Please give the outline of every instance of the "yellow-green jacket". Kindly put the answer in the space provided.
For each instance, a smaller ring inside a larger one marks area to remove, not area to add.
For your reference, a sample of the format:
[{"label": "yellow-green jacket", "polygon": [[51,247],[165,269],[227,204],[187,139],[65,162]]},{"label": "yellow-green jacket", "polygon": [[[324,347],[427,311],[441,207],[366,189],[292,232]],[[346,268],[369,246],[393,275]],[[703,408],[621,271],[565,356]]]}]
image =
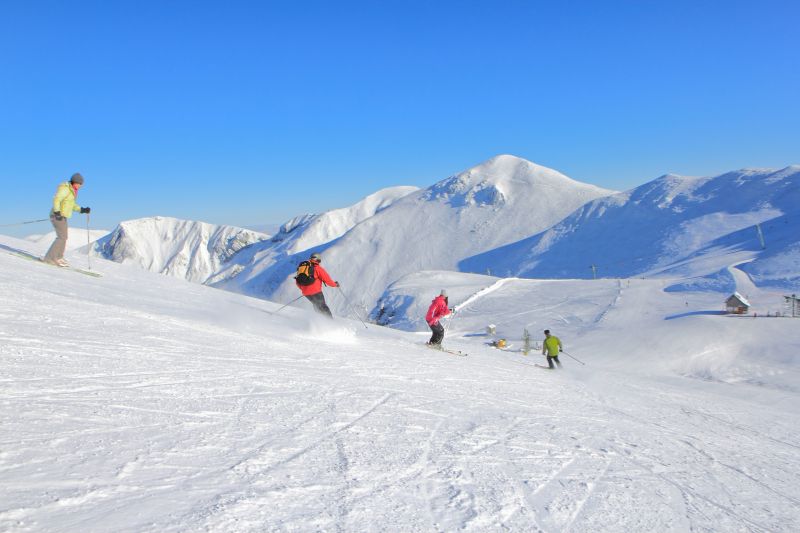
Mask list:
[{"label": "yellow-green jacket", "polygon": [[555,357],[559,355],[559,351],[561,347],[561,342],[559,338],[555,336],[551,335],[544,340],[544,349],[547,353],[548,357]]},{"label": "yellow-green jacket", "polygon": [[59,185],[53,200],[53,208],[51,212],[60,212],[63,217],[70,218],[74,212],[80,211],[81,207],[76,202],[76,194],[69,182],[64,182]]}]

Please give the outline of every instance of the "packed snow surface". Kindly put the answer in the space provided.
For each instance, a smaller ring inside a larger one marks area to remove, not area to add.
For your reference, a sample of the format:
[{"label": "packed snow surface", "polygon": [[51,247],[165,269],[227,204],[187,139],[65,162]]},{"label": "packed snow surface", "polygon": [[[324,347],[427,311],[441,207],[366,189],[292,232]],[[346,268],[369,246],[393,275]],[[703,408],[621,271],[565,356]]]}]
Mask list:
[{"label": "packed snow surface", "polygon": [[[51,531],[246,532],[273,531],[729,531],[800,531],[800,438],[797,433],[800,330],[795,319],[720,316],[725,294],[663,291],[664,280],[519,280],[440,272],[404,279],[383,297],[407,293],[404,332],[337,317],[333,322],[313,316],[305,300],[276,313],[279,305],[101,260],[92,261],[102,279],[25,260],[7,253],[19,248],[40,255],[44,246],[0,236],[0,531]],[[470,353],[465,358],[424,348],[429,332],[414,320],[440,288],[449,288],[458,313],[447,321],[446,345]],[[560,372],[537,368],[541,355],[518,352],[524,326],[541,342],[541,330],[548,326],[583,365],[564,355]],[[769,306],[778,295],[754,288],[745,272],[733,265],[731,275],[755,306]],[[513,342],[508,352],[487,347],[486,324]],[[72,251],[67,257],[76,266],[87,258]]]}]

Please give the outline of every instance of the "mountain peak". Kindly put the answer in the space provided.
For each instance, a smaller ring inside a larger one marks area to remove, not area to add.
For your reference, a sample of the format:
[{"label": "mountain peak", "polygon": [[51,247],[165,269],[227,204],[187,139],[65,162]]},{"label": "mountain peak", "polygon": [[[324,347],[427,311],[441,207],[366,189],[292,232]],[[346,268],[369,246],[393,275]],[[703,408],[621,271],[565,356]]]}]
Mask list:
[{"label": "mountain peak", "polygon": [[480,165],[492,164],[490,165],[514,165],[523,163],[528,164],[536,164],[528,160],[511,154],[499,154],[494,156],[487,160]]},{"label": "mountain peak", "polygon": [[576,181],[557,171],[534,163],[519,157],[507,154],[501,154],[435,184],[427,190],[427,198],[444,200],[456,207],[467,205],[489,205],[498,206],[512,201],[515,196],[570,190],[592,190],[592,197],[607,195],[614,192]]},{"label": "mountain peak", "polygon": [[500,154],[489,159],[465,171],[475,173],[500,173],[513,175],[522,172],[526,174],[531,174],[539,172],[551,172],[567,178],[565,176],[552,169],[542,166],[523,158],[508,154]]}]

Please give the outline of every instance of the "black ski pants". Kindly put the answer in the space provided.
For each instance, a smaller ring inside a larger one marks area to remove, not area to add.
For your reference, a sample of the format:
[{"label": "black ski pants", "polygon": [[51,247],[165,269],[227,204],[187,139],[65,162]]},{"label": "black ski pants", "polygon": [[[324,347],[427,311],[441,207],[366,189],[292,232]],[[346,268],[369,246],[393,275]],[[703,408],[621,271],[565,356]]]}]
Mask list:
[{"label": "black ski pants", "polygon": [[557,355],[555,356],[549,356],[548,354],[547,359],[550,369],[554,369],[555,368],[553,363],[555,360],[555,362],[559,368],[561,368],[561,364],[559,360]]},{"label": "black ski pants", "polygon": [[330,310],[325,301],[323,293],[321,292],[314,294],[305,296],[311,302],[314,307],[315,311],[328,317],[333,318]]},{"label": "black ski pants", "polygon": [[428,344],[434,345],[441,345],[444,335],[444,327],[438,322],[429,326],[433,333],[431,338]]}]

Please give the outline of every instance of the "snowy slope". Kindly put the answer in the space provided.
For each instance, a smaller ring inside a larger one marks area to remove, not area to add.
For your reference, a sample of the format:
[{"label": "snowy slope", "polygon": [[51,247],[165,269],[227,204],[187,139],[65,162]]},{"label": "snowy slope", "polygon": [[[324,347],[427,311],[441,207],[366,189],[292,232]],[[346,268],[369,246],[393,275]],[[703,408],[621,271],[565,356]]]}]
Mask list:
[{"label": "snowy slope", "polygon": [[[645,280],[535,280],[450,272],[424,272],[407,276],[388,288],[371,315],[381,323],[407,331],[430,332],[423,319],[433,297],[443,288],[448,292],[450,305],[457,313],[444,320],[451,339],[491,340],[485,333],[488,324],[496,325],[496,338],[507,338],[519,350],[525,328],[540,343],[543,329],[558,331],[580,353],[602,353],[603,362],[616,368],[635,366],[645,370],[730,382],[748,381],[777,389],[800,392],[795,369],[800,363],[800,351],[784,346],[787,341],[793,346],[800,337],[800,323],[788,318],[766,318],[783,310],[783,292],[758,288],[741,268],[730,266],[729,270],[734,282],[734,289],[746,295],[752,306],[751,311],[765,318],[727,316],[723,312],[727,293],[694,292],[677,294],[665,293],[664,289],[677,281],[669,279]],[[623,338],[623,351],[617,348]]]},{"label": "snowy slope", "polygon": [[[0,383],[0,531],[250,532],[263,531],[609,531],[795,531],[800,530],[797,380],[800,333],[793,320],[716,317],[708,293],[665,294],[656,279],[626,282],[502,280],[454,273],[430,273],[431,285],[460,287],[464,304],[450,326],[447,342],[471,353],[464,359],[418,346],[428,336],[343,321],[319,322],[302,306],[271,315],[277,305],[100,260],[101,279],[15,258],[4,251],[20,247],[39,254],[36,245],[0,236]],[[535,357],[486,348],[479,333],[488,319],[509,337],[524,324],[541,329],[545,323],[561,337],[568,351],[588,363],[585,368],[566,357],[562,373],[532,367]],[[762,360],[745,356],[755,345]]]},{"label": "snowy slope", "polygon": [[[402,198],[354,227],[339,238],[293,255],[254,257],[236,277],[229,276],[217,286],[280,301],[290,301],[296,293],[292,278],[296,264],[312,251],[323,252],[323,265],[348,293],[355,307],[370,309],[389,284],[407,274],[430,269],[456,269],[458,262],[465,257],[505,244],[549,227],[586,202],[612,192],[594,186],[577,182],[555,171],[513,156],[502,155]],[[346,307],[343,301],[332,303],[342,313]]]},{"label": "snowy slope", "polygon": [[[715,177],[697,178],[668,175],[624,193],[596,200],[582,207],[550,229],[518,242],[465,260],[459,266],[463,271],[484,272],[488,267],[501,274],[543,278],[591,278],[594,264],[600,277],[625,277],[645,275],[704,276],[719,277],[735,254],[757,259],[748,266],[761,280],[780,279],[785,286],[800,279],[796,251],[800,238],[800,167],[794,166],[779,171],[754,169],[732,172]],[[755,224],[761,224],[768,246],[763,259],[772,258],[773,266],[760,265],[761,247]]]},{"label": "snowy slope", "polygon": [[167,217],[153,217],[122,222],[114,231],[98,241],[93,250],[93,255],[119,262],[133,264],[148,270],[191,281],[203,283],[237,252],[253,244],[269,238],[269,236],[237,227],[214,225],[201,222],[181,220]]}]

